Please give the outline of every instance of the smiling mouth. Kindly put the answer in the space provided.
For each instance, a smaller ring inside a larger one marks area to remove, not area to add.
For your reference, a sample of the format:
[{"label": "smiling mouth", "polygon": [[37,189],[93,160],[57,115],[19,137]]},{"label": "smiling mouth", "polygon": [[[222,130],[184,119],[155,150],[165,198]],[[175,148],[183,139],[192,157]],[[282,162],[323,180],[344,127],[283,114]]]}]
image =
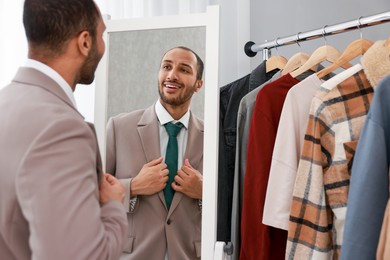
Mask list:
[{"label": "smiling mouth", "polygon": [[181,86],[171,84],[169,83],[165,84],[164,85],[165,88],[174,89],[179,89],[180,87]]}]

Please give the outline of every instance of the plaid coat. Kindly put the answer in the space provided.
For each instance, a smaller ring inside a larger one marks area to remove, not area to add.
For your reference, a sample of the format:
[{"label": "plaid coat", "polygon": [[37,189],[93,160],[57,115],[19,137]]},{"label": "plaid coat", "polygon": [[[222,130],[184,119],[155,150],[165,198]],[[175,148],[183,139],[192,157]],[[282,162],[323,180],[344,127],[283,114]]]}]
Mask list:
[{"label": "plaid coat", "polygon": [[339,259],[346,211],[351,165],[359,136],[367,115],[374,91],[362,70],[339,84],[331,90],[322,89],[313,99],[296,179],[291,207],[286,255],[286,259]]}]

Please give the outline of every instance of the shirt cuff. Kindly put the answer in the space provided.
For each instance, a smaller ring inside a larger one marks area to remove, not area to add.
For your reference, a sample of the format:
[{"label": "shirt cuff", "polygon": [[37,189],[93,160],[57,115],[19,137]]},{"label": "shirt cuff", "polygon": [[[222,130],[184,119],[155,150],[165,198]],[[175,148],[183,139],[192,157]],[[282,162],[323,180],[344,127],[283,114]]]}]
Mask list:
[{"label": "shirt cuff", "polygon": [[132,177],[129,182],[129,212],[134,212],[137,200],[137,196],[131,197],[131,187]]}]

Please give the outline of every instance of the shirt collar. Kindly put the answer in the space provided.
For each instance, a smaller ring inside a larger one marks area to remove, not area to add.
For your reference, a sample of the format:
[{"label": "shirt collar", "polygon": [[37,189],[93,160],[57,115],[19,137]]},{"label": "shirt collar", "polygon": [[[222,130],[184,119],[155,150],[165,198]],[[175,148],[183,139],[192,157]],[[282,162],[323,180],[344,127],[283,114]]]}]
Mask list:
[{"label": "shirt collar", "polygon": [[75,108],[77,108],[77,106],[74,95],[72,89],[68,83],[64,80],[60,74],[50,67],[43,63],[36,60],[31,59],[27,59],[25,66],[28,67],[33,68],[43,73],[52,79],[60,86],[71,101]]},{"label": "shirt collar", "polygon": [[174,123],[181,122],[184,126],[187,130],[188,128],[190,114],[190,112],[189,110],[178,120],[174,120],[170,114],[168,112],[162,105],[160,101],[161,100],[158,100],[155,105],[155,111],[158,119],[161,125],[163,125],[169,122],[171,122],[173,121]]}]

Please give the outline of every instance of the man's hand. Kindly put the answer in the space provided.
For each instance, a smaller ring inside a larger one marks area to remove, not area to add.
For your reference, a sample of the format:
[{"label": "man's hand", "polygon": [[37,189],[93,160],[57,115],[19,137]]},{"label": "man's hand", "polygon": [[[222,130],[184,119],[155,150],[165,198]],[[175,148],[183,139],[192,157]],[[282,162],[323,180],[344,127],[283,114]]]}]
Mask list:
[{"label": "man's hand", "polygon": [[143,166],[143,167],[137,176],[132,179],[130,188],[131,192],[131,197],[138,195],[151,195],[156,193],[164,189],[168,180],[169,171],[166,164],[162,162],[163,158],[161,157],[151,161]]},{"label": "man's hand", "polygon": [[125,196],[125,187],[113,176],[111,174],[103,173],[103,175],[101,179],[100,186],[99,191],[100,189],[100,201],[101,205],[102,205],[108,201],[113,200],[114,200],[121,202],[122,204]]},{"label": "man's hand", "polygon": [[172,183],[172,187],[175,191],[180,192],[192,198],[197,199],[202,199],[202,187],[203,179],[202,174],[191,166],[188,159],[185,159],[184,164],[177,174],[174,179],[176,181]]}]

